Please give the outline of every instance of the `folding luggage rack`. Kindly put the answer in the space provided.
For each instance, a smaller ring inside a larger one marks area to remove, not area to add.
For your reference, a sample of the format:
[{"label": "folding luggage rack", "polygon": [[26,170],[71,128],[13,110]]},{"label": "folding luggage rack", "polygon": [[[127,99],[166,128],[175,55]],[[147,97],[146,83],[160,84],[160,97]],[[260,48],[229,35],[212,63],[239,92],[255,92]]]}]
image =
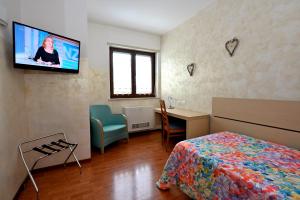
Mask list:
[{"label": "folding luggage rack", "polygon": [[[20,154],[26,169],[31,180],[37,193],[37,199],[39,190],[31,172],[33,171],[39,161],[47,157],[59,152],[69,149],[70,151],[69,155],[67,157],[64,162],[64,167],[72,154],[77,163],[80,169],[80,175],[81,173],[81,166],[74,152],[78,145],[78,144],[69,143],[67,140],[66,135],[63,133],[57,133],[50,135],[46,136],[36,139],[27,141],[22,143],[18,146]],[[22,147],[23,145],[27,145],[31,143],[37,142],[44,139],[51,137],[55,137],[56,136],[61,136],[60,138],[47,144],[42,144],[42,145],[27,149],[27,150],[23,151]],[[34,163],[30,169],[28,165],[24,156],[26,154],[31,152],[35,152],[39,153],[39,157],[34,161]]]}]

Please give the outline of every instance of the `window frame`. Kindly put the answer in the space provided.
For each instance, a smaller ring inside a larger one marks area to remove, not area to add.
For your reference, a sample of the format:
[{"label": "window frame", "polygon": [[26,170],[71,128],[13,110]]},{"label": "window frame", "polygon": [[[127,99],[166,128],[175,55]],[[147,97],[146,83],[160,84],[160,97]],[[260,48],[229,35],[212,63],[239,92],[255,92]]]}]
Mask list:
[{"label": "window frame", "polygon": [[[151,97],[155,97],[155,74],[156,76],[155,70],[156,60],[156,56],[155,52],[149,52],[131,49],[128,49],[116,47],[109,47],[109,53],[110,73],[110,98],[136,98]],[[114,89],[113,76],[113,53],[115,52],[128,53],[131,55],[131,79],[132,93],[130,94],[114,94],[113,87]],[[152,78],[152,90],[151,94],[136,94],[136,61],[135,56],[137,55],[143,55],[150,56],[151,60]]]}]

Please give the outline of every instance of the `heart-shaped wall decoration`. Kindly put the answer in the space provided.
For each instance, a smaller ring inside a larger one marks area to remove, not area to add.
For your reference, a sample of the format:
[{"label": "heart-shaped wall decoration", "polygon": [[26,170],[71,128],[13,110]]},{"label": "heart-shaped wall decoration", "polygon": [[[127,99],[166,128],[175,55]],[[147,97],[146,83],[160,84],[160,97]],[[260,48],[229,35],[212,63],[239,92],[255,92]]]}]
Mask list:
[{"label": "heart-shaped wall decoration", "polygon": [[231,57],[233,56],[235,51],[239,44],[239,40],[237,38],[233,38],[233,39],[226,42],[225,47]]},{"label": "heart-shaped wall decoration", "polygon": [[196,64],[192,63],[188,65],[187,68],[188,71],[191,77],[193,75],[194,67],[195,69],[195,65]]}]

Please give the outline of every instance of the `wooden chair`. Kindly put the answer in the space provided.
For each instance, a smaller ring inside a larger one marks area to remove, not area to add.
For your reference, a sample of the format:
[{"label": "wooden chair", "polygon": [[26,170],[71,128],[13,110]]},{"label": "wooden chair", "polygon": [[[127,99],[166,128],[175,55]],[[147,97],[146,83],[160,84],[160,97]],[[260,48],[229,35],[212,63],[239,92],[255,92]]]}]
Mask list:
[{"label": "wooden chair", "polygon": [[[185,127],[182,127],[178,126],[175,124],[170,125],[166,109],[165,102],[164,100],[160,100],[161,115],[162,121],[162,144],[165,145],[166,150],[167,152],[170,146],[169,142],[170,138],[177,137],[185,137],[185,133],[186,131]],[[166,137],[166,142],[165,140]]]}]

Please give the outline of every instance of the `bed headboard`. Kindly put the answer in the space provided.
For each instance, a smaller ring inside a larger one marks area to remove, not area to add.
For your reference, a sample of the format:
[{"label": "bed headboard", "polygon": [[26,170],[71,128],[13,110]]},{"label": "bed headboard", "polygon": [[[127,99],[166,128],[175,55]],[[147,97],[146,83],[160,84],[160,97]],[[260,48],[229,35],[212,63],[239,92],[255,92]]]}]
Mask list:
[{"label": "bed headboard", "polygon": [[281,144],[295,148],[300,149],[300,101],[290,101],[268,100],[248,99],[224,98],[214,97],[212,103],[211,133],[218,132],[226,130],[241,133],[257,138]]}]

